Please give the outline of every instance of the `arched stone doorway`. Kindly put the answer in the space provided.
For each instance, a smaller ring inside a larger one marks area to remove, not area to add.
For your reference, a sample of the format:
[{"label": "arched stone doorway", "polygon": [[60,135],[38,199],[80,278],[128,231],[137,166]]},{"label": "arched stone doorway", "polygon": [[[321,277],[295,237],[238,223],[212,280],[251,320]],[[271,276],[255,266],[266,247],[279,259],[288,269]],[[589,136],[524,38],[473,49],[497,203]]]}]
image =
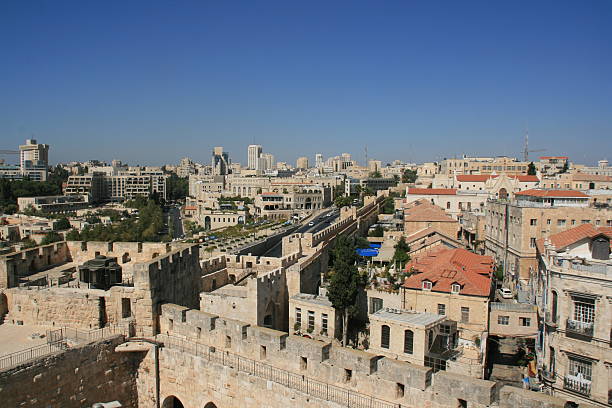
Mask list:
[{"label": "arched stone doorway", "polygon": [[211,220],[210,216],[206,216],[204,220],[204,226],[205,230],[210,230],[211,228]]},{"label": "arched stone doorway", "polygon": [[173,396],[169,396],[163,401],[162,408],[184,408],[184,406],[180,400],[175,396],[171,395]]},{"label": "arched stone doorway", "polygon": [[206,408],[217,408],[217,407],[213,402],[209,402],[203,407]]}]

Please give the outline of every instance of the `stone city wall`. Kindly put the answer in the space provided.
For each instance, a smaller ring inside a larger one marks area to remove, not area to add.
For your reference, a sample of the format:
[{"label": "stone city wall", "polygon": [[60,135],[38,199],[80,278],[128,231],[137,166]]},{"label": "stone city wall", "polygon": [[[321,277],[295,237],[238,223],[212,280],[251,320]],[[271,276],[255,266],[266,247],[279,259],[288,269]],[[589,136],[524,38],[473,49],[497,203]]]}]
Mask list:
[{"label": "stone city wall", "polygon": [[[284,381],[265,381],[260,384],[256,377],[242,376],[240,363],[223,363],[234,368],[220,367],[188,349],[181,352],[173,350],[173,344],[200,344],[200,354],[212,352],[216,355],[223,355],[227,350],[227,361],[234,361],[231,356],[239,355],[249,360],[248,367],[259,365],[301,375],[303,379],[308,379],[390,402],[388,406],[409,407],[454,408],[465,402],[469,407],[478,408],[510,405],[498,399],[499,387],[497,383],[446,372],[433,373],[430,368],[399,361],[361,351],[334,346],[330,343],[313,340],[218,317],[210,314],[164,304],[160,322],[163,332],[172,337],[161,336],[160,340],[169,343],[160,353],[162,378],[162,396],[177,395],[186,408],[199,407],[212,400],[218,407],[259,406],[261,396],[273,389],[281,398],[268,396],[263,405],[273,407],[292,404],[304,397],[300,391],[280,384]],[[565,401],[552,397],[540,398],[541,394],[504,386],[501,390],[515,401],[526,400],[528,405],[513,405],[541,408],[562,408]],[[150,399],[151,385],[140,387],[140,400]],[[310,399],[314,406],[334,407],[334,403]],[[184,370],[173,370],[180,365]],[[167,374],[171,380],[163,381]]]},{"label": "stone city wall", "polygon": [[24,250],[6,255],[0,257],[0,289],[14,287],[18,285],[18,277],[30,275],[38,271],[43,268],[53,265],[67,262],[72,260],[70,252],[65,242],[59,242],[47,245]]},{"label": "stone city wall", "polygon": [[119,336],[111,339],[73,348],[48,355],[44,357],[0,372],[0,406],[5,407],[30,407],[73,408],[88,407],[97,402],[108,402],[117,399],[125,408],[138,407],[135,371],[136,371],[135,357],[127,354],[114,352],[115,347],[123,342],[123,338]]},{"label": "stone city wall", "polygon": [[8,312],[4,319],[6,323],[17,324],[83,328],[96,328],[101,327],[100,322],[101,313],[103,306],[104,291],[98,291],[95,295],[88,290],[52,288],[38,290],[29,286],[28,288],[12,288],[5,291],[7,300]]},{"label": "stone city wall", "polygon": [[155,258],[151,261],[134,264],[134,293],[137,300],[135,305],[136,331],[142,335],[152,335],[157,332],[157,318],[161,303],[177,303],[194,308],[199,307],[202,271],[199,260],[199,246],[195,244],[185,249],[179,249]]}]

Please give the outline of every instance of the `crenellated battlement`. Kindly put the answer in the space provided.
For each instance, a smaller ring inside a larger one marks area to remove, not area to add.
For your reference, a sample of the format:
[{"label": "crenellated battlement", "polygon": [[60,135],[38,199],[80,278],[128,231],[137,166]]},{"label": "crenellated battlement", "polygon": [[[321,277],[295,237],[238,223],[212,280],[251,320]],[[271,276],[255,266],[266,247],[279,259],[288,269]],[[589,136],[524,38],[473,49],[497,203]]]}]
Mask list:
[{"label": "crenellated battlement", "polygon": [[565,401],[538,393],[507,386],[502,387],[497,383],[442,371],[435,373],[429,368],[380,356],[363,351],[346,348],[254,325],[172,305],[163,305],[160,320],[161,334],[159,340],[166,343],[170,351],[178,344],[183,344],[183,353],[204,349],[208,353],[231,353],[226,360],[230,363],[236,361],[235,355],[242,357],[251,364],[260,364],[291,376],[298,374],[318,384],[329,387],[340,388],[379,400],[389,401],[389,406],[406,407],[422,406],[426,400],[431,407],[446,408],[454,407],[464,403],[473,408],[498,407],[562,408]]}]

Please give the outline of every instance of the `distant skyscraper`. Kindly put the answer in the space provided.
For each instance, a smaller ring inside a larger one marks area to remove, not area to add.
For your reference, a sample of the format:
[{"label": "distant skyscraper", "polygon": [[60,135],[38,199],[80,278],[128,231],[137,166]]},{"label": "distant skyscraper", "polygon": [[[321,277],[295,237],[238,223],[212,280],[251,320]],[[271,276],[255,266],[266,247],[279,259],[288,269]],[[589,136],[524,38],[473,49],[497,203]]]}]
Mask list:
[{"label": "distant skyscraper", "polygon": [[258,170],[262,170],[262,171],[274,169],[275,165],[275,161],[273,155],[269,153],[262,153],[260,156],[258,163],[259,165],[257,169]]},{"label": "distant skyscraper", "polygon": [[252,170],[256,170],[258,167],[258,160],[260,157],[262,153],[262,146],[260,145],[249,145],[248,148],[248,164],[247,162],[248,169]]},{"label": "distant skyscraper", "polygon": [[223,147],[214,147],[213,151],[212,160],[211,167],[212,165],[212,171],[213,175],[225,175],[229,174],[229,168],[230,162],[228,153],[223,151]]},{"label": "distant skyscraper", "polygon": [[322,168],[323,166],[323,156],[321,153],[317,153],[315,156],[315,164],[316,168]]},{"label": "distant skyscraper", "polygon": [[297,168],[306,169],[308,169],[309,166],[308,159],[307,157],[300,157],[297,159],[296,166]]},{"label": "distant skyscraper", "polygon": [[20,155],[20,170],[23,176],[27,176],[33,180],[40,181],[46,181],[48,173],[48,157],[49,145],[45,144],[37,144],[36,140],[32,139],[27,139],[25,145],[19,145]]}]

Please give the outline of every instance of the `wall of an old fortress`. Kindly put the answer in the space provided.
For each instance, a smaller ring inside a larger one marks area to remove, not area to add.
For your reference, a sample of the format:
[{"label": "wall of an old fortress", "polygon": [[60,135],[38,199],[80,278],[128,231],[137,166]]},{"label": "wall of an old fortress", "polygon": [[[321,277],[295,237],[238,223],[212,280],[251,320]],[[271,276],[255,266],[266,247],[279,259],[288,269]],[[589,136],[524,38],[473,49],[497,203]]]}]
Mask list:
[{"label": "wall of an old fortress", "polygon": [[[251,364],[264,364],[353,392],[364,394],[406,407],[456,408],[463,399],[471,408],[498,407],[560,408],[564,406],[565,400],[511,387],[500,387],[497,383],[446,372],[433,373],[429,368],[387,358],[361,351],[334,346],[329,343],[312,340],[278,331],[252,326],[239,321],[223,319],[210,314],[165,304],[161,319],[162,333],[168,333],[172,338],[200,344],[200,350],[207,350],[212,345],[216,353],[230,352],[252,360]],[[320,401],[275,382],[263,380],[217,364],[191,351],[178,351],[169,344],[160,351],[162,400],[168,395],[176,395],[186,407],[201,407],[212,400],[218,407],[284,407],[288,404],[311,404],[315,406],[335,407],[335,403]],[[143,378],[139,384],[139,399],[151,401],[152,386],[149,378]],[[500,391],[505,399],[499,399]]]},{"label": "wall of an old fortress", "polygon": [[202,269],[199,260],[199,249],[197,245],[193,245],[185,249],[176,250],[155,258],[151,261],[134,264],[134,291],[137,301],[135,305],[136,331],[142,335],[152,335],[157,332],[157,318],[162,303],[178,303],[193,308],[198,308],[200,299]]},{"label": "wall of an old fortress", "polygon": [[114,348],[123,341],[120,336],[112,339],[70,349],[64,352],[58,352],[4,371],[0,371],[0,407],[29,407],[76,408],[87,407],[97,402],[121,401],[123,407],[134,408],[138,407],[135,372],[138,362],[137,356],[114,352]]},{"label": "wall of an old fortress", "polygon": [[62,263],[72,260],[69,249],[65,242],[58,242],[52,244],[28,249],[0,257],[0,289],[18,286],[18,276],[26,276],[48,266]]}]

